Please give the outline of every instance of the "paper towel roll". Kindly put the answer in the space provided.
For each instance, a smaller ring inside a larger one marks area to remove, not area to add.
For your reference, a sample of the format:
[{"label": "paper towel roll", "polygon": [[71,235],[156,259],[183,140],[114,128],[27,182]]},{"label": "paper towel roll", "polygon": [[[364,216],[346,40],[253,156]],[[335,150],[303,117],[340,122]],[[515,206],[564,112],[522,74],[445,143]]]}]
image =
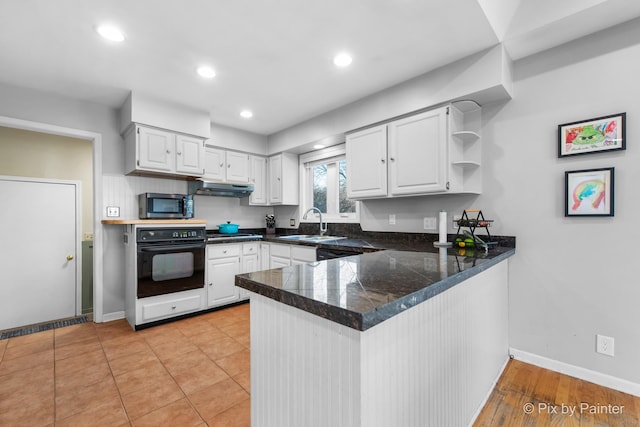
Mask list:
[{"label": "paper towel roll", "polygon": [[441,279],[447,278],[448,274],[448,261],[447,248],[445,248],[441,247],[440,249],[439,247],[439,271]]},{"label": "paper towel roll", "polygon": [[447,214],[444,210],[439,213],[439,243],[443,243],[447,242]]}]

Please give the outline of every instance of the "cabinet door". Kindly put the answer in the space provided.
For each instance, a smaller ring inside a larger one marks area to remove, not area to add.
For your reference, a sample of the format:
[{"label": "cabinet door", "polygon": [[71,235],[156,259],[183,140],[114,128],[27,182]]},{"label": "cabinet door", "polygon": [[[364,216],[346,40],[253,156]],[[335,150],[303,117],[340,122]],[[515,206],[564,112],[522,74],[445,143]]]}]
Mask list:
[{"label": "cabinet door", "polygon": [[173,133],[151,128],[141,127],[137,127],[138,155],[137,163],[140,168],[151,170],[167,172],[173,172],[175,169],[175,155],[174,151],[175,145],[175,136]]},{"label": "cabinet door", "polygon": [[250,167],[250,159],[249,154],[231,151],[226,151],[226,158],[227,167],[226,174],[226,181],[234,183],[247,184],[249,183]]},{"label": "cabinet door", "polygon": [[260,268],[258,261],[258,254],[253,254],[255,255],[243,255],[242,262],[242,272],[244,273],[248,273],[256,271],[258,271]]},{"label": "cabinet door", "polygon": [[235,256],[231,257],[208,259],[208,274],[207,299],[209,307],[227,304],[239,300],[239,293],[238,289],[235,285],[235,275],[240,273],[240,256]]},{"label": "cabinet door", "polygon": [[419,114],[389,123],[388,153],[389,195],[403,195],[445,191],[448,189],[447,180],[447,120],[446,107]]},{"label": "cabinet door", "polygon": [[176,172],[197,176],[202,176],[203,172],[202,160],[203,154],[203,140],[201,139],[184,135],[176,135]]},{"label": "cabinet door", "polygon": [[361,198],[386,197],[387,193],[387,128],[385,124],[346,135],[346,150],[347,170],[349,174],[347,185],[348,197],[356,199]]},{"label": "cabinet door", "polygon": [[260,258],[259,256],[260,264],[260,270],[266,270],[270,268],[270,245],[271,244],[262,242],[261,244],[260,242]]},{"label": "cabinet door", "polygon": [[254,190],[249,197],[249,205],[268,205],[267,192],[267,162],[266,158],[259,156],[251,156],[251,178],[250,183],[254,185]]},{"label": "cabinet door", "polygon": [[291,262],[290,263],[290,258],[287,258],[271,255],[270,259],[270,263],[269,267],[270,269],[284,267],[290,266]]},{"label": "cabinet door", "polygon": [[204,152],[204,173],[203,178],[213,181],[223,182],[225,179],[226,167],[225,169],[226,159],[225,150],[208,146],[205,145]]},{"label": "cabinet door", "polygon": [[307,263],[316,261],[316,247],[292,246],[291,249],[291,264],[294,265]]},{"label": "cabinet door", "polygon": [[269,158],[268,176],[269,186],[269,202],[272,204],[278,204],[282,203],[282,155],[277,155]]}]

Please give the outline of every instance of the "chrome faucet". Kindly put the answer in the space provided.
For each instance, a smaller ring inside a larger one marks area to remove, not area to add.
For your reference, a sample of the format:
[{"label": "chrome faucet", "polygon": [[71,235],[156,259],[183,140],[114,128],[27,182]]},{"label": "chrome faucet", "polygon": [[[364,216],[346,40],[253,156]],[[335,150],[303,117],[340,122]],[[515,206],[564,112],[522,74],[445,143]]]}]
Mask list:
[{"label": "chrome faucet", "polygon": [[327,228],[327,222],[326,224],[325,222],[323,226],[322,216],[322,214],[321,210],[316,207],[311,207],[313,208],[308,209],[303,216],[303,219],[306,220],[307,216],[310,212],[317,211],[319,215],[319,232],[320,236],[323,236],[325,232],[326,234]]}]

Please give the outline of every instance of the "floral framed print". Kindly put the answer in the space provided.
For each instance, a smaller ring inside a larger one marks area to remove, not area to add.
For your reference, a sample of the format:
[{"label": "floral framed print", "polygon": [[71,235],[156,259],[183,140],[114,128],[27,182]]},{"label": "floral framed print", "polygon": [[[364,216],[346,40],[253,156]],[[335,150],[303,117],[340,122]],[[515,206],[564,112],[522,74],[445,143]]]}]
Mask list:
[{"label": "floral framed print", "polygon": [[565,171],[565,217],[582,216],[614,216],[614,167],[609,168],[571,171]]},{"label": "floral framed print", "polygon": [[626,144],[625,140],[626,136],[625,128],[626,112],[613,115],[595,118],[583,121],[564,124],[558,126],[558,157],[564,157],[568,156],[616,150],[626,150]]}]

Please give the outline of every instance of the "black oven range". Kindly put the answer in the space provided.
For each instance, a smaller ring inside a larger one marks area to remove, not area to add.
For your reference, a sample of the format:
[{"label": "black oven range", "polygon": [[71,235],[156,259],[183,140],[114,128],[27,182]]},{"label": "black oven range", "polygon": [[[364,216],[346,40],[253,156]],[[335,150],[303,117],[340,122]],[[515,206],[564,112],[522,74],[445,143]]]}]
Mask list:
[{"label": "black oven range", "polygon": [[187,290],[203,288],[205,284],[205,267],[206,259],[205,250],[207,241],[205,227],[195,227],[149,228],[145,227],[136,229],[137,287],[137,298],[142,298],[173,293]]}]

